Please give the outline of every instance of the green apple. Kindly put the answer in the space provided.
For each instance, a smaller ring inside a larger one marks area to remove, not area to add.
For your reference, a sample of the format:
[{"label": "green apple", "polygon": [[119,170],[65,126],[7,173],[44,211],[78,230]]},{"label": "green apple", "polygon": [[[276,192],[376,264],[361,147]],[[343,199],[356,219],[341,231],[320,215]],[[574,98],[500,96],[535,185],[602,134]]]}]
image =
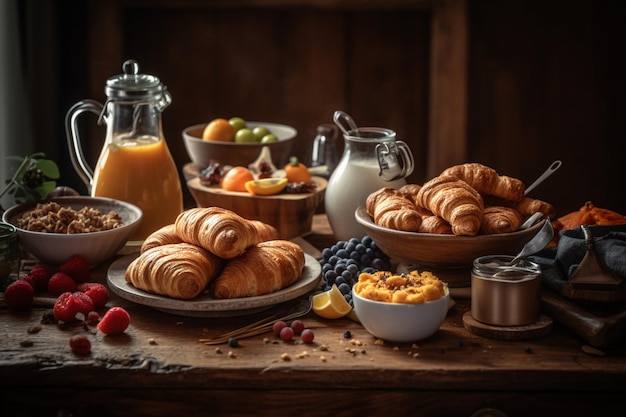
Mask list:
[{"label": "green apple", "polygon": [[262,137],[261,142],[262,143],[268,143],[277,142],[278,140],[277,136],[273,134],[270,133]]},{"label": "green apple", "polygon": [[235,142],[243,143],[246,142],[257,142],[256,138],[252,131],[250,129],[246,128],[242,128],[235,133]]},{"label": "green apple", "polygon": [[267,135],[271,133],[266,127],[260,126],[256,126],[252,131],[257,141],[261,141],[262,138]]},{"label": "green apple", "polygon": [[229,123],[233,128],[235,132],[247,127],[246,121],[242,118],[240,117],[233,117],[228,120]]}]

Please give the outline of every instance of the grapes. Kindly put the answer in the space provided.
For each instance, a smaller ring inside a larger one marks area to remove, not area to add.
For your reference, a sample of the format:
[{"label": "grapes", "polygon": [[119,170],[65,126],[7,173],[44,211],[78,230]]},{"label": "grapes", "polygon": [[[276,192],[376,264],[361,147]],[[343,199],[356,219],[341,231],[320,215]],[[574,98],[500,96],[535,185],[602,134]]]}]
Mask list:
[{"label": "grapes", "polygon": [[309,329],[304,329],[301,334],[301,338],[302,342],[308,344],[313,342],[315,336],[313,331]]},{"label": "grapes", "polygon": [[280,332],[279,337],[284,341],[291,341],[295,333],[293,329],[290,327],[284,327]]},{"label": "grapes", "polygon": [[276,336],[280,336],[280,333],[283,328],[287,327],[287,323],[281,320],[282,321],[278,321],[273,324],[273,331]]},{"label": "grapes", "polygon": [[293,321],[290,326],[293,330],[296,336],[297,335],[301,335],[301,334],[305,328],[305,327],[304,323],[300,320],[297,320],[297,319]]},{"label": "grapes", "polygon": [[360,273],[365,272],[372,273],[378,270],[389,270],[391,266],[389,257],[380,250],[370,236],[366,235],[360,240],[356,238],[352,238],[346,241],[339,241],[330,247],[322,249],[322,258],[320,262],[323,271],[321,288],[324,292],[330,290],[335,283],[351,306],[352,305],[351,288],[358,280]]}]

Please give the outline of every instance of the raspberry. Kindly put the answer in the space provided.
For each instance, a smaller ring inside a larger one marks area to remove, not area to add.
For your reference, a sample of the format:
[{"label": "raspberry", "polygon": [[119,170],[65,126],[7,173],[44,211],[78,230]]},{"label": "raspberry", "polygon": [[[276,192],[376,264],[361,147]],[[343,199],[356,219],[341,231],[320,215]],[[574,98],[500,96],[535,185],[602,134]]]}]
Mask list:
[{"label": "raspberry", "polygon": [[107,288],[103,284],[97,283],[82,283],[77,286],[78,291],[82,292],[91,298],[96,309],[104,307],[109,300],[109,294]]},{"label": "raspberry", "polygon": [[102,319],[98,325],[98,329],[103,333],[108,335],[112,335],[124,333],[130,323],[130,317],[127,311],[120,307],[113,307],[107,311]]},{"label": "raspberry", "polygon": [[40,263],[38,263],[30,270],[26,276],[31,277],[35,284],[36,285],[35,290],[40,290],[45,291],[48,286],[48,282],[52,275],[52,273],[48,267]]},{"label": "raspberry", "polygon": [[73,292],[77,291],[78,284],[69,276],[62,272],[57,272],[52,276],[48,282],[48,290],[53,296],[58,296],[66,292]]},{"label": "raspberry", "polygon": [[59,271],[64,273],[70,276],[75,282],[79,283],[88,282],[90,275],[89,265],[85,258],[80,255],[73,255],[64,263],[59,267]]},{"label": "raspberry", "polygon": [[32,277],[28,275],[26,275],[21,278],[20,279],[28,283],[32,287],[34,291],[37,291],[37,287]]},{"label": "raspberry", "polygon": [[65,322],[71,322],[77,320],[77,316],[80,312],[86,316],[94,309],[92,300],[85,294],[80,292],[65,292],[58,297],[54,305],[53,310],[54,317],[58,320]]},{"label": "raspberry", "polygon": [[34,294],[34,289],[27,281],[20,279],[8,285],[4,293],[4,299],[8,308],[14,310],[23,310],[28,309],[32,305]]},{"label": "raspberry", "polygon": [[91,350],[91,344],[89,340],[85,336],[81,335],[76,335],[71,337],[69,343],[71,349],[75,354],[85,356],[90,354]]}]

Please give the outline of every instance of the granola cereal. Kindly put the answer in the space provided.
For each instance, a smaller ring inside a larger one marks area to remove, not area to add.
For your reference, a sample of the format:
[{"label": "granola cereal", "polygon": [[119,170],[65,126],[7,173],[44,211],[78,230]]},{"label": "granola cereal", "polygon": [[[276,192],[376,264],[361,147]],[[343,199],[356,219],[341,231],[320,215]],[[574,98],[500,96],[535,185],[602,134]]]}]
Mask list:
[{"label": "granola cereal", "polygon": [[368,273],[361,273],[358,281],[353,288],[356,293],[365,298],[376,301],[381,301],[394,303],[417,304],[435,300],[445,296],[445,284],[430,272],[423,272],[413,271],[399,275],[386,271],[378,271],[372,274]]},{"label": "granola cereal", "polygon": [[17,222],[17,226],[23,229],[36,232],[66,234],[72,234],[96,232],[113,229],[123,226],[122,220],[117,212],[111,211],[105,214],[101,213],[98,209],[88,207],[84,207],[77,211],[69,207],[64,207],[56,202],[50,202],[48,203],[40,203],[32,210],[23,213]]}]

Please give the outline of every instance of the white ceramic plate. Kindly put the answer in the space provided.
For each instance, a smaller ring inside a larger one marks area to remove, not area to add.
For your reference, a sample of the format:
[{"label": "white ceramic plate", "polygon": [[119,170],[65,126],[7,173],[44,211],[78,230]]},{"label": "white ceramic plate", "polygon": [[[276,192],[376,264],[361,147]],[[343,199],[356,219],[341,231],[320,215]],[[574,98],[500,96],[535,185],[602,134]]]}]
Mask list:
[{"label": "white ceramic plate", "polygon": [[290,286],[274,293],[259,296],[231,299],[215,299],[207,294],[202,294],[192,300],[179,300],[154,294],[141,290],[126,282],[124,275],[127,267],[139,254],[133,254],[118,259],[112,263],[108,271],[107,280],[111,291],[124,299],[153,308],[157,310],[172,314],[191,317],[229,317],[240,316],[254,313],[268,309],[275,305],[292,300],[311,291],[320,285],[321,273],[321,265],[312,255],[305,254],[305,264],[301,279]]}]

